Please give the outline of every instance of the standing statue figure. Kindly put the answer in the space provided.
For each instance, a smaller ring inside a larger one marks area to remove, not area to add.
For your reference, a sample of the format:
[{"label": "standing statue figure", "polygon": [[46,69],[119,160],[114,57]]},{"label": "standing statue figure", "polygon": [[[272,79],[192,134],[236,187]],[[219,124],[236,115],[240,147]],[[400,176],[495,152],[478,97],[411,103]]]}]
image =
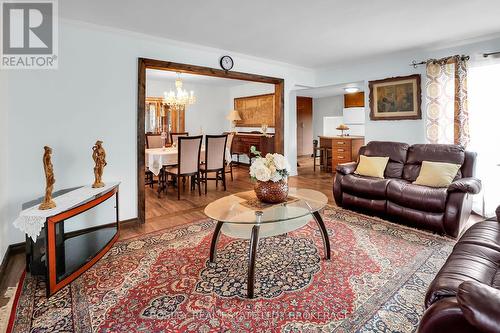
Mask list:
[{"label": "standing statue figure", "polygon": [[106,160],[106,153],[102,145],[102,141],[98,140],[92,148],[93,152],[92,157],[95,163],[94,172],[95,180],[92,186],[94,188],[98,188],[106,186],[102,181],[103,169],[107,165]]},{"label": "standing statue figure", "polygon": [[46,185],[45,196],[43,201],[38,208],[41,210],[46,210],[51,209],[56,207],[55,203],[52,199],[52,193],[55,182],[55,179],[53,170],[53,166],[51,160],[52,149],[48,146],[44,146],[44,150],[43,161],[45,175],[46,181]]}]

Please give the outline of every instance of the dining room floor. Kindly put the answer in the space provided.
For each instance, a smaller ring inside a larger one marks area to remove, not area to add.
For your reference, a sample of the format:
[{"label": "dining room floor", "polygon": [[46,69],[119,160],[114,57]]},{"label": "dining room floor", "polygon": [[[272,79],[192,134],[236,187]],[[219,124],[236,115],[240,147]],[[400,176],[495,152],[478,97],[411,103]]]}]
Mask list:
[{"label": "dining room floor", "polygon": [[[206,217],[203,213],[204,208],[208,203],[230,194],[250,190],[254,187],[250,179],[248,166],[242,165],[233,167],[233,181],[231,181],[230,174],[226,175],[227,190],[224,191],[221,182],[217,188],[214,181],[209,181],[207,195],[204,194],[204,185],[202,185],[202,194],[200,197],[197,189],[191,192],[188,181],[183,191],[181,188],[181,198],[177,201],[177,195],[176,188],[169,187],[167,194],[163,193],[158,197],[156,183],[153,188],[146,186],[146,224],[139,226],[135,225],[130,227],[122,228],[122,236],[124,232],[128,238],[141,233],[153,231],[182,224],[196,219],[200,219]],[[298,176],[288,178],[290,186],[302,187],[315,189],[322,192],[327,195],[330,204],[335,204],[332,195],[332,187],[333,178],[332,174],[318,171],[313,172],[312,162],[312,158],[305,156],[299,158]]]}]

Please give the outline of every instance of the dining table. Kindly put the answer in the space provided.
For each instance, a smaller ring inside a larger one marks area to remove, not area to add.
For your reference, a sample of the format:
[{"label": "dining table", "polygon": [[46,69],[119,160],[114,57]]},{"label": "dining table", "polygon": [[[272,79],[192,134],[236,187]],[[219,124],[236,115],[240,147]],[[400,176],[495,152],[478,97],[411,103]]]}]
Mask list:
[{"label": "dining table", "polygon": [[[145,149],[145,167],[155,175],[159,177],[158,195],[159,197],[162,192],[166,192],[167,179],[165,173],[162,173],[163,168],[169,166],[174,166],[178,164],[178,149],[174,146],[162,148],[155,148]],[[225,155],[225,159],[226,163],[231,162],[232,158],[230,150],[226,148]],[[200,162],[204,162],[205,158],[205,148],[202,144],[200,151]],[[193,183],[190,185],[193,187]],[[182,179],[185,181],[185,178]]]},{"label": "dining table", "polygon": [[[164,166],[174,166],[178,164],[178,151],[177,147],[173,147],[159,148],[155,148],[145,149],[145,164],[148,169],[156,176],[158,176]],[[200,153],[200,161],[204,163],[205,157],[205,147],[202,145]],[[226,149],[225,159],[228,164],[231,160],[231,154],[229,150],[230,149]]]}]

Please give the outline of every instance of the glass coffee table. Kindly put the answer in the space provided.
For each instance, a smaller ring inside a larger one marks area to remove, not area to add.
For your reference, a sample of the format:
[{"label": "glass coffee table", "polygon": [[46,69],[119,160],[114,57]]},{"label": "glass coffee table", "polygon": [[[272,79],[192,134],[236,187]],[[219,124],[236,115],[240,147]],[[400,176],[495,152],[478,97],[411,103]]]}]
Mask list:
[{"label": "glass coffee table", "polygon": [[256,197],[254,191],[241,192],[221,198],[207,205],[203,213],[217,222],[212,238],[210,250],[210,263],[215,261],[218,238],[221,232],[230,237],[250,240],[249,252],[247,292],[248,298],[254,298],[255,264],[259,239],[280,235],[285,235],[289,232],[299,229],[308,224],[312,217],[317,223],[322,236],[325,253],[325,259],[330,260],[330,244],[326,227],[319,211],[327,205],[328,199],[323,193],[309,189],[293,188],[289,189],[289,196],[287,202],[273,205],[260,203]]}]

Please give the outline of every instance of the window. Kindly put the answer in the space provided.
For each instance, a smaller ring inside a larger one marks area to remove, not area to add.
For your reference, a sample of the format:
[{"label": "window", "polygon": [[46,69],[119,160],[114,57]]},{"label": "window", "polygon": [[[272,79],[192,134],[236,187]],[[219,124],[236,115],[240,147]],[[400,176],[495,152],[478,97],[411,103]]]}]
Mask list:
[{"label": "window", "polygon": [[478,153],[476,176],[483,181],[483,190],[481,194],[475,197],[474,206],[474,210],[484,216],[493,216],[496,206],[500,204],[500,63],[494,64],[480,64],[469,67],[468,78],[469,114],[470,134],[471,139],[468,150],[474,151]]}]

